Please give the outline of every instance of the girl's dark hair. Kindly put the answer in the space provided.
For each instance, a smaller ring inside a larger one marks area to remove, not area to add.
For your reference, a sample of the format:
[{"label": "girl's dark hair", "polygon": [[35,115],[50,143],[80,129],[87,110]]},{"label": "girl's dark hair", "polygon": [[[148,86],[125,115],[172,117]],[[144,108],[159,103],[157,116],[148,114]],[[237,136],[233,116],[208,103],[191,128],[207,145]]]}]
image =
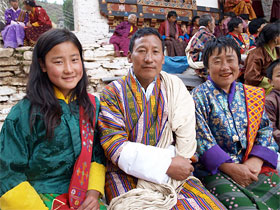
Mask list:
[{"label": "girl's dark hair", "polygon": [[153,35],[157,36],[160,40],[162,44],[162,50],[164,53],[164,42],[161,36],[157,30],[153,28],[147,27],[145,28],[143,28],[136,31],[136,33],[134,33],[130,41],[129,50],[132,54],[133,50],[133,49],[135,42],[135,40],[148,35]]},{"label": "girl's dark hair", "polygon": [[280,65],[280,58],[277,59],[270,64],[266,71],[267,75],[267,77],[271,80],[272,80],[273,74],[273,72],[276,66],[279,65]]},{"label": "girl's dark hair", "polygon": [[90,122],[93,122],[93,118],[94,108],[90,100],[86,89],[88,84],[88,80],[83,61],[82,48],[81,44],[75,35],[71,32],[65,29],[53,29],[46,32],[40,36],[34,48],[33,53],[32,62],[30,68],[29,76],[27,85],[26,96],[30,101],[31,105],[30,118],[30,128],[32,128],[36,119],[33,117],[33,113],[40,112],[43,116],[45,126],[46,130],[46,137],[49,139],[53,137],[55,127],[59,125],[61,121],[62,110],[58,100],[54,93],[54,85],[50,80],[46,72],[43,72],[40,63],[45,64],[45,58],[48,52],[54,47],[59,44],[66,42],[71,42],[78,48],[82,63],[83,72],[83,76],[74,89],[70,91],[70,102],[75,98],[78,104],[84,108],[86,114],[89,118]]},{"label": "girl's dark hair", "polygon": [[230,18],[232,19],[228,22],[227,27],[228,25],[228,31],[230,32],[234,31],[234,28],[237,28],[240,23],[243,23],[241,19],[237,17],[232,17],[234,18]]},{"label": "girl's dark hair", "polygon": [[217,38],[216,38],[211,40],[207,42],[203,51],[202,57],[205,68],[208,69],[209,65],[209,58],[213,53],[216,49],[218,49],[218,53],[219,55],[222,51],[222,49],[225,49],[226,52],[229,48],[231,48],[236,52],[238,59],[239,64],[241,60],[241,56],[240,51],[238,46],[233,39],[224,36]]},{"label": "girl's dark hair", "polygon": [[264,19],[262,18],[256,18],[258,19],[254,19],[249,23],[248,27],[250,34],[255,34],[259,31],[258,30],[261,26],[262,25],[268,22]]},{"label": "girl's dark hair", "polygon": [[35,4],[37,3],[33,0],[25,0],[23,3],[32,7],[36,7],[39,6]]},{"label": "girl's dark hair", "polygon": [[257,47],[261,47],[265,45],[263,44],[268,44],[269,42],[269,41],[273,40],[278,36],[280,35],[280,23],[270,23],[263,27],[263,28],[258,37],[256,45]]}]

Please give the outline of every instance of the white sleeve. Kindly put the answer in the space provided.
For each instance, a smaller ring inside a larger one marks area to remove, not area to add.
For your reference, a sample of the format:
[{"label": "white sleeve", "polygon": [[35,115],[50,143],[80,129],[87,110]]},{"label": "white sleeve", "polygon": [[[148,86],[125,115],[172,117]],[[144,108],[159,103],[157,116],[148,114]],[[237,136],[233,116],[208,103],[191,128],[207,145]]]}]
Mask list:
[{"label": "white sleeve", "polygon": [[18,24],[16,21],[11,20],[11,25],[13,25]]},{"label": "white sleeve", "polygon": [[128,174],[147,181],[153,182],[159,184],[167,183],[169,177],[166,173],[171,163],[172,159],[175,155],[175,147],[171,146],[167,149],[159,148],[154,146],[146,145],[139,143],[132,142],[128,142],[123,148],[120,154],[118,165],[124,172]]}]

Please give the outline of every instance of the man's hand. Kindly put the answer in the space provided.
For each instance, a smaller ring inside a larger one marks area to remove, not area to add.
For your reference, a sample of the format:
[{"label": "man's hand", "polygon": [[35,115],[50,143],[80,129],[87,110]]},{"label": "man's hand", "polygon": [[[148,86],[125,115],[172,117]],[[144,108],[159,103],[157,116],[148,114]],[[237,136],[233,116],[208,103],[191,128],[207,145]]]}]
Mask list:
[{"label": "man's hand", "polygon": [[172,158],[172,161],[166,173],[167,173],[168,176],[176,180],[182,181],[183,180],[187,179],[194,170],[193,166],[191,164],[191,160],[180,156],[175,156],[177,157]]},{"label": "man's hand", "polygon": [[184,40],[181,38],[179,38],[179,41],[182,42]]},{"label": "man's hand", "polygon": [[257,176],[258,176],[261,170],[263,164],[263,160],[257,157],[250,157],[250,158],[246,160],[243,164],[247,166],[252,173]]},{"label": "man's hand", "polygon": [[94,190],[88,190],[86,196],[86,197],[84,201],[80,207],[79,206],[78,210],[99,210],[99,204],[98,200],[100,193],[98,191]]},{"label": "man's hand", "polygon": [[220,170],[228,175],[237,183],[243,187],[247,187],[248,186],[254,181],[258,181],[258,177],[254,174],[254,171],[251,171],[251,170],[248,166],[244,164],[230,163],[223,163],[219,168]]}]

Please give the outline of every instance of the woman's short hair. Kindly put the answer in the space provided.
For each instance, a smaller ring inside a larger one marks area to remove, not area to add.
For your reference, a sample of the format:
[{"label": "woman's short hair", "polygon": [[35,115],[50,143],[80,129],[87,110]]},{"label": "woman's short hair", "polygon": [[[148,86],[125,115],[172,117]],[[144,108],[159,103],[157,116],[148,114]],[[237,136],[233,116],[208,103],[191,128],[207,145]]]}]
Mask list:
[{"label": "woman's short hair", "polygon": [[241,56],[240,51],[237,45],[234,40],[228,37],[222,36],[223,37],[216,38],[211,40],[207,42],[203,51],[202,57],[204,66],[207,70],[209,67],[209,58],[217,48],[218,50],[218,54],[220,54],[224,48],[227,52],[227,49],[231,48],[236,52],[238,59],[239,64],[241,60]]}]

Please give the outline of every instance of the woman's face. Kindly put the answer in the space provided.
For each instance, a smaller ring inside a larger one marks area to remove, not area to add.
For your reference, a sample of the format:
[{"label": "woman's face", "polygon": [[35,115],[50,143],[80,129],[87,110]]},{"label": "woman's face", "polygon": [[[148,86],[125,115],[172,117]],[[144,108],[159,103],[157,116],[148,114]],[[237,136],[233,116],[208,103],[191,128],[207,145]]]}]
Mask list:
[{"label": "woman's face", "polygon": [[239,66],[238,57],[236,53],[233,49],[234,48],[227,47],[229,48],[223,48],[220,54],[218,54],[218,48],[215,49],[213,53],[209,58],[208,63],[208,70],[211,78],[214,82],[217,85],[227,93],[229,93],[230,87],[232,83],[236,80],[239,74]]},{"label": "woman's face", "polygon": [[44,64],[41,63],[42,72],[46,72],[50,80],[53,84],[55,86],[62,92],[65,97],[68,96],[69,92],[76,87],[78,83],[81,79],[83,75],[83,69],[81,57],[78,48],[72,42],[68,41],[57,45],[50,50],[46,55]]},{"label": "woman's face", "polygon": [[32,7],[30,5],[24,4],[24,6],[25,10],[30,11],[32,11]]},{"label": "woman's face", "polygon": [[13,9],[17,10],[18,8],[18,0],[14,1],[11,1],[10,4],[13,8]]}]

